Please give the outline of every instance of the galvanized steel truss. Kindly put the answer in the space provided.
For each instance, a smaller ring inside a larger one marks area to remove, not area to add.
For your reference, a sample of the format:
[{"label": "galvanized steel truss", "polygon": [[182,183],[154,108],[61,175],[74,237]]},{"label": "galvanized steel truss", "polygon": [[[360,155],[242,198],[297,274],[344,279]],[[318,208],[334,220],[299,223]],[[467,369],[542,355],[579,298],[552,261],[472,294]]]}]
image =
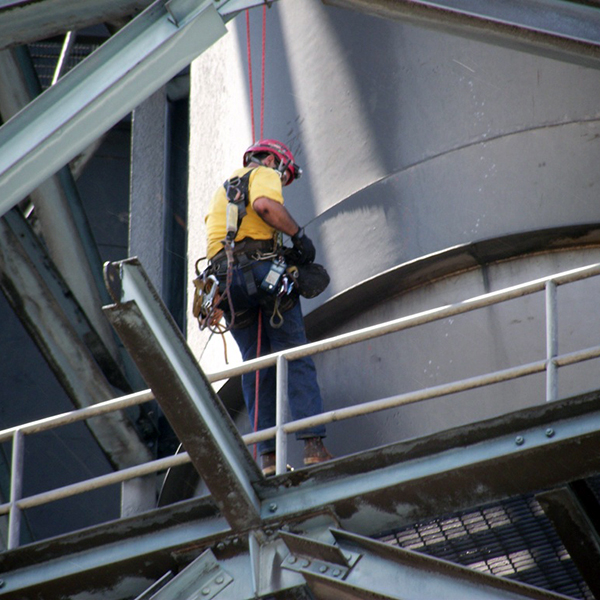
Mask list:
[{"label": "galvanized steel truss", "polygon": [[58,547],[50,541],[15,550],[0,557],[5,577],[0,597],[15,598],[41,593],[50,598],[60,589],[74,595],[85,590],[101,595],[110,589],[111,598],[126,598],[128,589],[151,587],[139,597],[169,600],[185,594],[236,600],[276,598],[422,599],[425,577],[433,598],[522,598],[557,599],[563,596],[475,572],[363,538],[401,525],[523,493],[556,486],[597,473],[600,465],[596,449],[600,434],[597,427],[600,398],[597,393],[565,401],[557,401],[492,420],[346,457],[305,470],[265,479],[257,469],[236,430],[219,403],[177,329],[137,261],[132,259],[108,267],[107,278],[117,303],[105,309],[131,352],[138,360],[152,388],[190,454],[193,463],[212,495],[62,538]]},{"label": "galvanized steel truss", "polygon": [[[143,310],[119,301],[110,311],[116,327],[130,340],[131,352],[162,366],[162,384],[157,373],[145,373],[167,406],[177,408],[171,415],[198,471],[209,485],[214,498],[149,515],[150,530],[136,520],[106,528],[65,542],[65,556],[77,557],[77,568],[47,557],[39,546],[33,559],[25,548],[2,558],[9,572],[1,596],[14,597],[79,579],[82,571],[91,574],[113,570],[117,579],[133,564],[157,560],[139,580],[158,578],[156,568],[175,571],[200,552],[200,556],[176,577],[169,576],[140,598],[173,598],[184,589],[200,590],[204,597],[241,598],[274,597],[315,598],[421,598],[419,584],[425,572],[433,579],[434,597],[471,597],[484,587],[489,598],[554,598],[558,596],[468,573],[449,565],[393,549],[337,530],[338,522],[365,533],[399,521],[448,510],[564,482],[596,472],[599,467],[593,451],[597,444],[595,397],[536,410],[444,435],[443,450],[438,438],[393,447],[317,468],[308,478],[304,473],[284,475],[268,483],[261,477],[204,378],[169,327],[164,310],[158,321],[148,322]],[[223,20],[256,3],[232,0],[220,3],[172,0],[156,2],[80,67],[0,129],[0,184],[3,188],[2,213],[7,211],[176,73],[224,33]],[[463,34],[496,39],[597,67],[600,23],[596,7],[561,3],[468,4],[335,0],[338,5],[444,27]],[[81,13],[97,8],[115,18],[148,2],[78,3]],[[16,29],[9,19],[0,20],[18,35],[7,42],[8,30],[0,33],[4,46],[25,41],[26,20]],[[545,456],[562,456],[561,468],[539,472],[541,451]],[[0,3],[0,13],[32,8],[35,2]],[[490,464],[511,469],[512,482],[488,473]],[[425,459],[430,467],[414,477],[412,461]],[[466,438],[480,449],[473,459],[462,450]],[[162,331],[166,337],[144,347],[141,338]],[[45,0],[50,10],[64,10],[71,2]],[[89,19],[64,19],[68,30],[89,23]],[[379,516],[366,526],[362,513],[372,511]],[[176,365],[165,347],[178,349]],[[400,597],[397,586],[414,578],[415,585],[404,585]],[[453,504],[448,506],[448,485],[454,491]],[[276,534],[284,529],[295,530],[302,535]],[[196,443],[197,431],[204,431],[203,444]],[[464,484],[485,481],[484,489]],[[53,22],[46,13],[40,16],[45,23]],[[444,476],[443,493],[438,481]]]}]

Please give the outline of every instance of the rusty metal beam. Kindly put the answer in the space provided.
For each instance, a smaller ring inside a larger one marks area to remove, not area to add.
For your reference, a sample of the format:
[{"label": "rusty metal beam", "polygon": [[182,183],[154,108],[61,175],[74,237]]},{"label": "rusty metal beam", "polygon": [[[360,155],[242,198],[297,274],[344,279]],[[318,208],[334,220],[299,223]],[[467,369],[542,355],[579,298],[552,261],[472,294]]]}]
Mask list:
[{"label": "rusty metal beam", "polygon": [[[292,552],[290,556],[283,560],[283,566],[298,571],[305,579],[316,600],[439,600],[478,600],[482,598],[489,600],[567,600],[567,597],[507,579],[486,574],[442,560],[345,532],[333,530],[336,545],[329,547],[340,552],[348,560],[342,564],[322,559],[318,550],[298,553],[297,547],[307,548],[306,541],[298,536],[285,535],[284,540]],[[325,546],[313,542],[312,546]]]},{"label": "rusty metal beam", "polygon": [[[588,485],[584,482],[577,482],[572,485],[537,494],[536,497],[545,513],[555,528],[569,554],[577,566],[582,576],[595,598],[600,598],[600,579],[598,575],[600,564],[600,533],[595,523],[598,519],[600,508],[600,504],[591,491],[585,489]],[[585,499],[580,498],[582,487]]]},{"label": "rusty metal beam", "polygon": [[[100,368],[100,363],[113,374],[113,384],[124,384],[120,371],[52,263],[44,254],[44,250],[22,216],[15,209],[0,220],[0,287],[48,362],[62,385],[77,406],[85,406],[111,399],[115,391]],[[125,415],[116,413],[89,423],[91,430],[113,464],[118,467],[131,466],[151,459],[150,453]]]},{"label": "rusty metal beam", "polygon": [[119,263],[107,263],[106,278],[116,304],[104,308],[106,313],[135,362],[182,444],[190,456],[192,463],[210,490],[215,501],[234,530],[242,530],[260,525],[260,503],[252,485],[263,477],[250,455],[234,425],[188,347],[183,337],[137,259],[130,259]]}]

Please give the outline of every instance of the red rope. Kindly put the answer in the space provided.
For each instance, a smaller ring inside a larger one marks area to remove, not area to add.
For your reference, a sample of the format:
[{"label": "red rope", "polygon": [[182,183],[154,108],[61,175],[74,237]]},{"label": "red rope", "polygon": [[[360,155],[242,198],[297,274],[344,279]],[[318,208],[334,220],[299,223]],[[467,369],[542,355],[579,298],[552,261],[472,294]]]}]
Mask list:
[{"label": "red rope", "polygon": [[[262,32],[261,96],[260,129],[260,138],[264,138],[264,117],[265,95],[265,66],[266,44],[266,3],[263,7]],[[256,141],[254,118],[254,105],[252,71],[252,62],[249,11],[246,11],[247,50],[248,60],[249,95],[251,119],[252,137],[253,141]],[[256,370],[255,381],[254,431],[258,431],[259,397],[259,379],[260,371]],[[259,357],[261,352],[262,324],[262,313],[259,309],[258,318],[257,337],[257,357]],[[254,448],[254,457],[256,460],[257,454],[257,446],[255,443]]]},{"label": "red rope", "polygon": [[[247,9],[246,16],[247,52],[249,91],[249,96],[251,120],[252,142],[256,141],[256,136],[254,114],[254,100],[253,87],[252,64],[251,39],[250,24],[250,15]],[[261,72],[261,94],[260,117],[260,138],[264,138],[264,119],[265,97],[265,80],[266,32],[266,15],[267,5],[263,4],[262,27],[262,49]]]},{"label": "red rope", "polygon": [[247,44],[248,80],[249,78],[249,90],[250,112],[251,119],[252,141],[256,141],[254,122],[254,105],[253,90],[252,67],[251,41],[250,30],[250,17],[248,9],[246,12],[246,22]]},{"label": "red rope", "polygon": [[265,66],[266,44],[266,13],[267,7],[266,3],[263,7],[262,36],[262,52],[261,87],[261,102],[260,125],[260,132],[261,140],[264,136],[264,117],[265,95]]}]

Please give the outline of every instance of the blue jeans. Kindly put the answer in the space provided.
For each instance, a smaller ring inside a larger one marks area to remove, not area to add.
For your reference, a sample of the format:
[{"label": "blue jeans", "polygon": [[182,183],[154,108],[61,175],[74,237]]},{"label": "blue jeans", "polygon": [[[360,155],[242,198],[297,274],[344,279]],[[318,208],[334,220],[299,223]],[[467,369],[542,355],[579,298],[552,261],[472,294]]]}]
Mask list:
[{"label": "blue jeans", "polygon": [[[257,357],[258,326],[261,303],[270,294],[260,289],[260,284],[270,268],[270,261],[254,261],[251,266],[257,289],[256,294],[249,295],[242,270],[239,266],[234,266],[230,292],[235,314],[247,311],[243,318],[244,328],[232,328],[231,332],[240,349],[244,361]],[[288,396],[292,421],[307,417],[323,412],[323,404],[317,380],[316,369],[312,358],[308,357],[293,361],[288,364]],[[265,355],[307,343],[300,303],[296,302],[293,307],[283,313],[283,325],[276,329],[270,324],[271,312],[262,309],[261,326],[261,343],[260,354]],[[257,431],[276,425],[276,367],[270,367],[259,372],[259,389]],[[253,430],[255,421],[255,386],[256,374],[252,372],[242,376],[243,395]],[[297,433],[296,438],[325,437],[325,426],[317,426]],[[275,447],[275,439],[270,439],[258,444],[259,454],[273,451]],[[224,281],[221,277],[221,289],[224,289]]]}]

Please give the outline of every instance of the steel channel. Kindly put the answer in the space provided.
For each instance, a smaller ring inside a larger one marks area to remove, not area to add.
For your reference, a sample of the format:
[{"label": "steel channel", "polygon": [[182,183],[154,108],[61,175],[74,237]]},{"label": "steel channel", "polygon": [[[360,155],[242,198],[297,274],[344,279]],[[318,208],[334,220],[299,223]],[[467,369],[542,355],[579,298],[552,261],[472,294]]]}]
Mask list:
[{"label": "steel channel", "polygon": [[182,28],[177,28],[168,18],[168,14],[162,2],[158,0],[113,36],[85,60],[29,104],[26,108],[0,128],[0,146],[4,151],[0,157],[0,181],[5,191],[0,206],[0,213],[4,213],[34,190],[45,179],[56,172],[82,150],[191,62],[196,57],[226,33],[225,24],[210,0],[195,6],[193,16]]},{"label": "steel channel", "polygon": [[[444,473],[455,475],[465,469],[482,468],[493,461],[505,461],[525,453],[531,454],[543,449],[567,447],[572,443],[598,434],[598,416],[597,412],[555,419],[551,423],[556,434],[549,438],[546,433],[547,426],[539,423],[513,431],[495,435],[474,445],[461,443],[418,458],[398,462],[367,472],[358,472],[333,480],[325,474],[323,478],[301,483],[296,487],[284,490],[280,488],[277,494],[264,499],[261,516],[265,519],[272,518],[270,507],[274,502],[277,506],[276,516],[280,519],[285,519],[292,515],[306,514],[327,506],[336,506],[339,502],[344,510],[346,500],[357,499],[367,506],[369,497],[385,489],[400,489],[405,483],[430,480]],[[524,443],[516,443],[517,430]],[[481,483],[479,491],[486,493],[486,486]]]}]

